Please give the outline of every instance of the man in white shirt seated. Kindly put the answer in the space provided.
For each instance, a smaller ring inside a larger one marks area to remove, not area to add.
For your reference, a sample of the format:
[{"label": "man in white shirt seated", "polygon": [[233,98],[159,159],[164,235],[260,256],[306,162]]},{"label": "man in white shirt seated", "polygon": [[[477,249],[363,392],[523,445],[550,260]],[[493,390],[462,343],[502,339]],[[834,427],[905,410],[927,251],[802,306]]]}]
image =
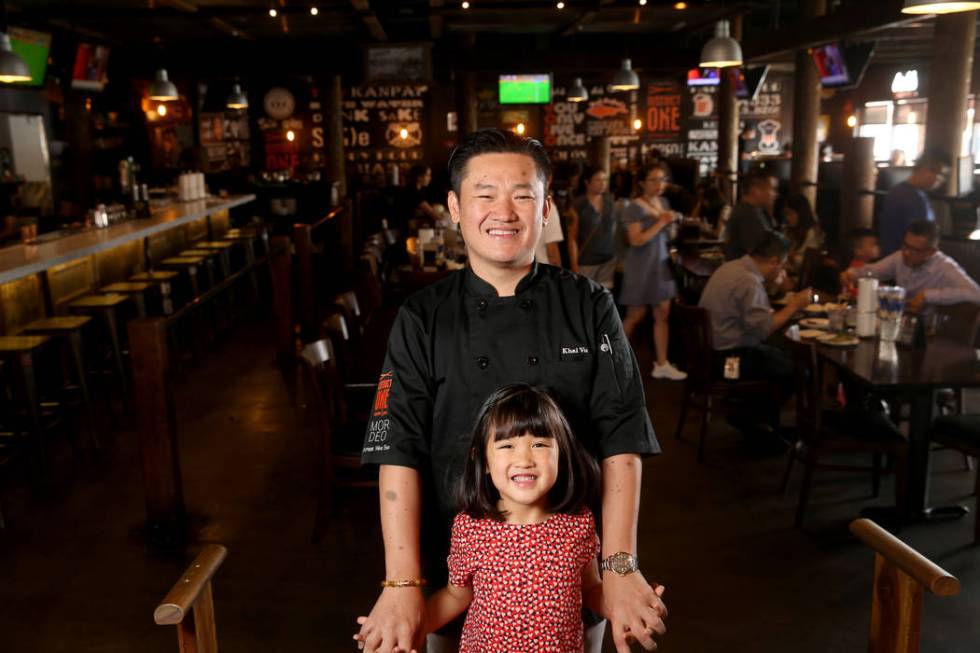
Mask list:
[{"label": "man in white shirt seated", "polygon": [[936,305],[948,305],[966,302],[980,305],[980,286],[950,257],[939,251],[939,232],[935,222],[920,220],[910,224],[905,233],[903,243],[900,249],[877,262],[844,271],[841,276],[844,284],[850,286],[861,276],[868,276],[884,280],[892,280],[907,290],[906,311],[917,313]]}]

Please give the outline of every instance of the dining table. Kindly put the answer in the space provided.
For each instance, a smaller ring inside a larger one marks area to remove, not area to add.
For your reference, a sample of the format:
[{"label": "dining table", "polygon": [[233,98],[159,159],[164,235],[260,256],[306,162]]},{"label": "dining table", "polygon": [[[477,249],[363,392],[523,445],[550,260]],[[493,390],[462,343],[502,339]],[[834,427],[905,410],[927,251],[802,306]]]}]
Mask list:
[{"label": "dining table", "polygon": [[[855,346],[843,347],[816,343],[818,356],[854,382],[888,400],[909,405],[907,491],[904,514],[899,516],[901,523],[907,524],[928,519],[937,514],[928,505],[929,484],[930,436],[936,391],[942,389],[958,390],[980,386],[980,351],[966,343],[938,335],[927,339],[925,347],[917,348],[877,338],[861,338]],[[799,328],[794,326],[785,331],[787,337],[799,340]],[[944,509],[943,513],[961,515],[966,511]]]}]

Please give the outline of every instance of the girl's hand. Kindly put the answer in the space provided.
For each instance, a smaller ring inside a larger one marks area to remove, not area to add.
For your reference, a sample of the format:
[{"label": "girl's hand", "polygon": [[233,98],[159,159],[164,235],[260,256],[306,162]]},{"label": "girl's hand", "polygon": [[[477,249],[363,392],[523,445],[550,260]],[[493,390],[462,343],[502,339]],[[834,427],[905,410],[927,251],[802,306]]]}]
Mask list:
[{"label": "girl's hand", "polygon": [[610,621],[617,653],[630,653],[630,641],[636,641],[647,650],[655,650],[657,646],[653,635],[661,636],[667,632],[663,621],[667,614],[667,610],[661,598],[665,588],[659,584],[655,589],[650,586],[640,572],[638,571],[624,576],[607,572],[603,577],[602,585],[604,609],[603,614]]},{"label": "girl's hand", "polygon": [[368,617],[360,617],[356,620],[362,629],[352,638],[358,643],[358,648],[369,653],[415,653],[422,636],[422,627],[425,621],[425,602],[420,588],[411,587],[407,588],[384,588]]}]

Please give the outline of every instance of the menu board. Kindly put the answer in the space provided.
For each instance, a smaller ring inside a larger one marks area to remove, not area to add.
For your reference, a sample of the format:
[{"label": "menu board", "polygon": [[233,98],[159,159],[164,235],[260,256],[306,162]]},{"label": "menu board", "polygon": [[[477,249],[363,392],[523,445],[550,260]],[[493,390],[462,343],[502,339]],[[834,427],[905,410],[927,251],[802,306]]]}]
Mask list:
[{"label": "menu board", "polygon": [[200,112],[199,117],[199,135],[204,157],[205,172],[209,173],[222,172],[250,166],[250,137],[247,111]]},{"label": "menu board", "polygon": [[646,88],[645,127],[644,141],[660,151],[663,155],[671,157],[683,157],[685,152],[684,134],[682,127],[682,112],[684,101],[684,89],[677,80],[657,80],[649,83]]},{"label": "menu board", "polygon": [[747,153],[763,156],[781,155],[784,145],[792,139],[792,76],[770,72],[759,91],[755,100],[739,100],[739,115],[744,127],[751,138],[746,141]]},{"label": "menu board", "polygon": [[360,174],[369,174],[378,165],[394,164],[399,165],[419,161],[423,158],[423,132],[422,125],[426,123],[424,110],[428,96],[428,87],[424,85],[404,85],[393,84],[355,87],[346,90],[342,107],[345,151],[349,166]]},{"label": "menu board", "polygon": [[612,158],[627,158],[629,146],[640,140],[632,125],[633,117],[638,115],[638,94],[634,92],[613,92],[603,84],[596,83],[586,86],[590,97],[586,102],[566,102],[567,87],[556,87],[554,91],[554,102],[543,107],[544,143],[554,161],[588,160],[588,144],[591,139],[599,137],[610,137],[611,153]]}]

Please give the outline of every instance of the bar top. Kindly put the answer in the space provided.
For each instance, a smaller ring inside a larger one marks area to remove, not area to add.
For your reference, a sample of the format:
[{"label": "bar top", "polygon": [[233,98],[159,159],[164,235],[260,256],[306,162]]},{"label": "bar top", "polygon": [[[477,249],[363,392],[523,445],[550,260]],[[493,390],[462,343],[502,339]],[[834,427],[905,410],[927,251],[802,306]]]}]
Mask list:
[{"label": "bar top", "polygon": [[215,198],[173,204],[153,211],[149,219],[132,219],[112,225],[107,228],[88,228],[45,242],[34,244],[18,244],[0,249],[0,283],[10,282],[48,269],[54,266],[110,249],[134,240],[139,240],[202,218],[208,215],[245,204],[254,200],[256,195],[248,194],[221,199]]}]

